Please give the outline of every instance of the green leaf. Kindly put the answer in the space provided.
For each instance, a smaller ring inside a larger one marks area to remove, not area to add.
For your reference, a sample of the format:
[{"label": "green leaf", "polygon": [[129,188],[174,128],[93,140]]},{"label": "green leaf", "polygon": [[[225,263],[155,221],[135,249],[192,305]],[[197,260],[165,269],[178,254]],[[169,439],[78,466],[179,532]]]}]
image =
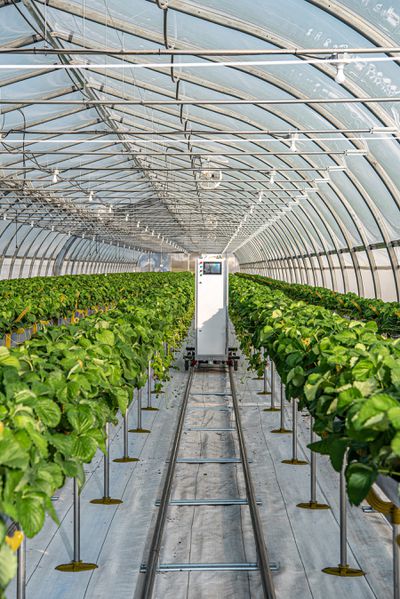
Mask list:
[{"label": "green leaf", "polygon": [[53,401],[48,399],[38,399],[34,407],[36,413],[43,423],[45,425],[52,428],[56,427],[59,423],[61,418],[61,413],[60,409],[57,404]]},{"label": "green leaf", "polygon": [[391,423],[395,429],[400,430],[400,406],[390,408],[387,413],[387,415]]},{"label": "green leaf", "polygon": [[108,329],[103,329],[96,334],[96,337],[99,342],[107,345],[114,346],[115,344],[115,336],[113,332]]},{"label": "green leaf", "polygon": [[67,417],[69,422],[75,431],[79,434],[84,433],[88,431],[93,427],[95,423],[95,419],[89,406],[80,404],[78,406],[69,408],[67,411]]},{"label": "green leaf", "polygon": [[400,456],[400,432],[397,432],[391,442],[391,447],[394,453],[398,456]]},{"label": "green leaf", "polygon": [[29,453],[18,443],[13,434],[9,429],[4,429],[3,436],[0,442],[0,464],[14,468],[24,469],[28,466],[29,460]]},{"label": "green leaf", "polygon": [[5,589],[8,585],[10,581],[14,578],[17,572],[17,558],[15,553],[11,549],[8,545],[4,544],[0,548],[0,589]]},{"label": "green leaf", "polygon": [[94,439],[89,435],[80,435],[74,439],[72,448],[74,456],[84,462],[90,462],[94,456],[97,450],[98,445]]},{"label": "green leaf", "polygon": [[17,369],[20,369],[20,364],[18,360],[15,356],[11,355],[10,350],[4,346],[0,346],[0,365],[3,366],[8,366],[13,367]]},{"label": "green leaf", "polygon": [[30,538],[36,535],[41,529],[44,523],[45,516],[45,512],[42,500],[36,497],[25,497],[18,499],[17,508],[18,521],[25,534]]},{"label": "green leaf", "polygon": [[347,485],[347,492],[350,502],[355,505],[359,505],[366,496],[372,485],[375,481],[377,477],[377,471],[370,466],[359,462],[355,462],[348,465],[345,473]]},{"label": "green leaf", "polygon": [[63,454],[66,456],[72,455],[72,451],[73,441],[72,435],[68,434],[56,433],[48,436],[48,442],[52,445]]}]

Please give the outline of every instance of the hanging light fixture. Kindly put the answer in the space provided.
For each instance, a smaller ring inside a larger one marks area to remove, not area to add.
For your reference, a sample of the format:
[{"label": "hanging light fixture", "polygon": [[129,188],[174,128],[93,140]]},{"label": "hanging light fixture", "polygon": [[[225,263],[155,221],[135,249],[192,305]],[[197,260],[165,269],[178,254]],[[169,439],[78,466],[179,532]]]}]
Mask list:
[{"label": "hanging light fixture", "polygon": [[89,196],[89,202],[92,202],[94,198],[94,192],[92,191],[90,191]]},{"label": "hanging light fixture", "polygon": [[60,173],[59,169],[55,169],[53,172],[52,181],[53,183],[57,183],[58,181],[58,177]]},{"label": "hanging light fixture", "polygon": [[31,221],[30,226],[33,227],[34,225],[33,221]]},{"label": "hanging light fixture", "polygon": [[342,55],[342,59],[339,60],[339,56],[337,54],[336,57],[337,61],[338,59],[337,65],[337,69],[335,77],[335,81],[340,84],[343,84],[346,80],[346,75],[344,71],[345,66],[348,62],[348,55],[349,54],[345,53]]},{"label": "hanging light fixture", "polygon": [[128,222],[129,218],[128,212],[125,217],[125,221]]},{"label": "hanging light fixture", "polygon": [[137,228],[141,227],[140,226],[140,221],[137,221]]},{"label": "hanging light fixture", "polygon": [[152,230],[151,235],[152,236],[154,236],[154,230]]},{"label": "hanging light fixture", "polygon": [[292,133],[291,138],[290,151],[295,152],[299,151],[298,150],[296,143],[298,139],[298,133]]},{"label": "hanging light fixture", "polygon": [[272,171],[271,172],[269,182],[271,185],[275,183],[276,171],[274,170]]},{"label": "hanging light fixture", "polygon": [[111,215],[112,211],[112,207],[110,204],[108,211],[108,213],[110,213]]}]

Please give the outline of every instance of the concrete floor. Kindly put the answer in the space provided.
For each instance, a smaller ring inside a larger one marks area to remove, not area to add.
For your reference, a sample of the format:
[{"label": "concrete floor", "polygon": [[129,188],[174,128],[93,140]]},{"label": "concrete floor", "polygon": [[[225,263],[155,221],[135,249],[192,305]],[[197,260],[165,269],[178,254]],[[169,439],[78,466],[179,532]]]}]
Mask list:
[{"label": "concrete floor", "polygon": [[[280,461],[291,456],[291,435],[273,435],[270,430],[278,427],[280,414],[262,411],[270,401],[268,396],[257,395],[263,381],[255,381],[242,362],[236,379],[247,445],[257,497],[262,501],[260,509],[270,560],[280,564],[280,570],[274,576],[277,599],[388,599],[392,597],[391,578],[391,530],[385,519],[377,513],[366,514],[359,508],[350,508],[348,515],[348,539],[349,565],[363,568],[367,576],[360,578],[337,578],[321,573],[322,567],[338,565],[339,557],[338,477],[325,458],[318,458],[319,499],[329,503],[332,509],[320,512],[298,509],[295,504],[309,499],[309,467],[285,465]],[[70,561],[72,554],[72,518],[71,485],[67,484],[53,502],[61,520],[60,528],[48,519],[42,532],[34,539],[28,541],[28,576],[27,599],[124,599],[133,598],[150,531],[156,515],[155,501],[159,497],[162,477],[186,379],[181,360],[177,360],[182,370],[172,370],[172,378],[164,394],[154,401],[161,408],[159,412],[143,413],[144,425],[153,431],[148,435],[130,434],[130,454],[140,457],[140,463],[111,465],[111,491],[113,496],[124,500],[120,506],[98,506],[90,504],[89,500],[102,494],[102,459],[100,454],[87,469],[87,481],[82,494],[82,559],[98,563],[98,570],[74,574],[57,572],[54,568],[57,564]],[[248,507],[198,507],[174,506],[169,510],[160,563],[187,562],[252,562],[255,558]],[[257,599],[262,596],[258,573],[158,573],[154,597],[158,599]],[[245,497],[240,465],[224,464],[177,464],[173,498]],[[225,427],[232,424],[231,411],[220,410],[222,404],[228,405],[229,397],[199,394],[229,391],[227,374],[204,371],[195,375],[185,426]],[[179,457],[239,455],[234,433],[184,431]],[[299,416],[299,454],[308,458],[309,417]],[[121,427],[112,430],[111,458],[122,454]],[[135,425],[136,409],[132,406],[129,425]],[[15,587],[10,587],[7,599],[15,597]]]}]

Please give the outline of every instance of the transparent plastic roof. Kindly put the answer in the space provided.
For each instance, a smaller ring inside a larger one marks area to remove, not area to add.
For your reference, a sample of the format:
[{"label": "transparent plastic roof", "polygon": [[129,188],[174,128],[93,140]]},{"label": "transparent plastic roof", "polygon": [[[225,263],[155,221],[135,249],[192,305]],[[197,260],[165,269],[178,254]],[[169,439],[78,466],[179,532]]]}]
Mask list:
[{"label": "transparent plastic roof", "polygon": [[4,0],[0,4],[0,77],[1,131],[0,162],[2,181],[0,210],[6,219],[64,234],[155,250],[234,252],[242,263],[270,256],[271,260],[336,254],[357,248],[373,270],[381,248],[386,248],[389,266],[398,272],[396,246],[400,231],[399,204],[399,104],[400,8],[396,2],[386,0],[375,6],[355,0],[328,1],[324,0],[154,0]]}]

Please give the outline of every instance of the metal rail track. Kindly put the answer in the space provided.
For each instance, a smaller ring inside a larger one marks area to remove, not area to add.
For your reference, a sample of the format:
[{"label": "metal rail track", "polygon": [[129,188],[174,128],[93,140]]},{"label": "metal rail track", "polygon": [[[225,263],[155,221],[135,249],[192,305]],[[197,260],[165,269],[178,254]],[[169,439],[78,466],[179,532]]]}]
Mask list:
[{"label": "metal rail track", "polygon": [[[148,553],[148,559],[142,570],[144,574],[142,583],[135,595],[138,599],[152,599],[157,571],[206,571],[210,569],[207,564],[166,564],[160,569],[159,560],[161,547],[168,507],[174,503],[170,500],[176,464],[187,408],[194,372],[191,366],[185,389],[167,468],[162,494],[158,503],[159,509]],[[255,495],[243,433],[233,371],[233,367],[229,365],[229,375],[232,403],[235,416],[236,429],[228,429],[237,431],[240,454],[240,459],[243,469],[247,498],[243,504],[249,506],[258,562],[254,564],[213,564],[213,569],[222,571],[227,570],[258,571],[260,575],[264,599],[276,599],[270,564],[264,538],[262,526],[257,506],[258,502]],[[207,505],[206,501],[202,504]],[[228,501],[225,505],[229,505]]]}]

